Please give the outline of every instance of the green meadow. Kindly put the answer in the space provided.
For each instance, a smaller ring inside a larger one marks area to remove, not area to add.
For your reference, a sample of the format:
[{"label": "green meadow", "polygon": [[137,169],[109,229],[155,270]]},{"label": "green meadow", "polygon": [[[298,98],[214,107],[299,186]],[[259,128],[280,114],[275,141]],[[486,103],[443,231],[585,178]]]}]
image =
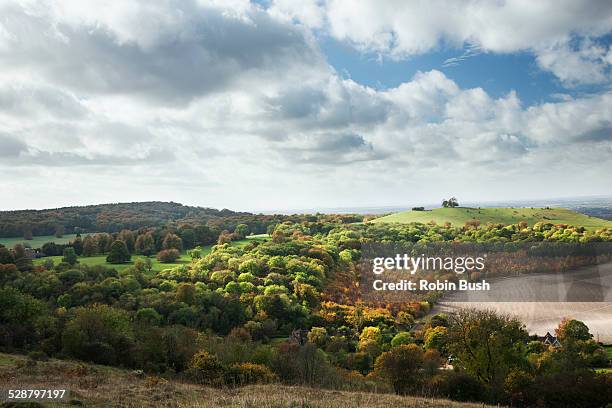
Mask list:
[{"label": "green meadow", "polygon": [[468,221],[478,220],[484,225],[489,223],[513,224],[524,221],[531,225],[541,221],[556,224],[565,224],[584,227],[591,230],[607,227],[612,229],[612,221],[605,220],[562,208],[479,208],[457,207],[455,208],[439,208],[422,211],[407,211],[384,216],[373,220],[374,223],[410,223],[414,222],[425,223],[433,221],[440,225],[448,222],[456,226],[464,225]]},{"label": "green meadow", "polygon": [[[144,260],[148,257],[141,255],[132,255],[132,261],[128,263],[118,264],[111,264],[106,262],[107,255],[98,255],[89,257],[79,256],[78,258],[79,264],[83,265],[92,266],[101,265],[106,267],[113,268],[120,272],[133,265],[138,258]],[[162,263],[157,260],[155,256],[151,256],[152,272],[158,272],[162,270],[167,269],[186,264],[192,261],[187,251],[183,251],[180,258],[176,262],[170,263]],[[243,247],[253,241],[263,242],[269,239],[268,235],[263,234],[248,237],[242,240],[232,242],[230,245],[239,247]],[[62,260],[62,256],[53,256],[40,258],[34,260],[34,265],[41,265],[48,260],[52,260],[55,265],[59,264]],[[202,257],[211,252],[212,245],[202,247]]]}]

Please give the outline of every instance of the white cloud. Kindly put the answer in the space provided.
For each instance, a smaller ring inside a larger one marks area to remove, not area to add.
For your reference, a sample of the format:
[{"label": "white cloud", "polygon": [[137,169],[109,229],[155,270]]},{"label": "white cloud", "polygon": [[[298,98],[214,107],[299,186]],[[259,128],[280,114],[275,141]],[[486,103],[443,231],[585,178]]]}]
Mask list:
[{"label": "white cloud", "polygon": [[395,59],[404,59],[416,54],[422,54],[446,46],[462,48],[467,47],[468,52],[460,57],[445,62],[446,65],[455,63],[469,56],[476,50],[485,52],[506,53],[529,51],[534,53],[541,68],[551,71],[567,84],[587,83],[599,83],[609,80],[609,62],[594,45],[574,51],[569,45],[573,38],[596,38],[612,32],[612,3],[604,1],[541,0],[473,1],[441,0],[423,1],[331,0],[303,3],[283,0],[273,2],[272,9],[312,27],[323,29],[336,39],[350,43],[362,51],[379,53]]},{"label": "white cloud", "polygon": [[[108,2],[97,13],[77,2],[2,3],[4,36],[0,37],[0,168],[6,176],[0,182],[0,189],[13,192],[0,203],[5,208],[58,206],[89,202],[164,199],[196,204],[243,209],[397,204],[408,200],[435,201],[452,188],[476,198],[514,197],[517,190],[536,195],[545,184],[555,187],[548,195],[559,195],[569,185],[577,195],[610,190],[612,93],[604,90],[595,96],[572,98],[565,96],[558,101],[524,108],[515,92],[495,98],[479,87],[463,89],[439,70],[421,72],[393,89],[376,90],[340,76],[326,62],[308,30],[292,22],[298,17],[276,5],[269,11],[242,1],[232,10],[223,3],[177,2]],[[436,33],[423,32],[411,40],[405,32],[386,44],[384,31],[374,42],[392,54],[424,49],[441,39]],[[330,18],[319,4],[304,3],[310,16],[305,24],[323,27]],[[609,57],[609,50],[593,50],[594,44],[584,45],[585,58],[597,62]],[[355,39],[366,38],[371,29],[345,26],[340,29]],[[391,8],[382,7],[380,18],[391,18]],[[458,30],[456,22],[444,30]],[[324,9],[343,5],[329,3]],[[588,173],[588,182],[578,176]],[[498,47],[510,47],[503,40]]]}]

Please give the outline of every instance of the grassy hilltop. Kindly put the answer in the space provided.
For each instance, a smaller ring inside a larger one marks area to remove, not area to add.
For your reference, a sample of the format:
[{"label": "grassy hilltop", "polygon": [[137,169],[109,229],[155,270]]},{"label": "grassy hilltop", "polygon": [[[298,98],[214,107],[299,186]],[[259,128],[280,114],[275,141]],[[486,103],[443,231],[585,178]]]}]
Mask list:
[{"label": "grassy hilltop", "polygon": [[132,371],[104,366],[59,360],[33,362],[25,357],[0,353],[0,389],[19,388],[70,389],[70,400],[59,403],[46,403],[35,406],[48,407],[63,407],[73,405],[82,405],[88,407],[107,407],[111,406],[132,407],[149,407],[170,406],[179,408],[194,407],[206,408],[223,407],[247,408],[254,407],[281,408],[299,407],[320,408],[339,408],[343,407],[382,408],[391,407],[414,408],[481,408],[490,406],[479,403],[463,403],[439,399],[415,397],[403,397],[394,395],[319,389],[276,384],[254,385],[238,388],[219,389],[151,376],[137,375]]},{"label": "grassy hilltop", "polygon": [[457,207],[455,208],[439,208],[423,211],[407,211],[389,215],[375,219],[373,223],[408,223],[415,222],[426,223],[433,220],[438,224],[449,222],[456,226],[464,225],[466,221],[478,220],[483,224],[491,223],[512,224],[524,221],[531,225],[541,221],[556,224],[565,224],[584,227],[593,230],[604,227],[612,228],[612,222],[583,214],[565,208],[479,208]]}]

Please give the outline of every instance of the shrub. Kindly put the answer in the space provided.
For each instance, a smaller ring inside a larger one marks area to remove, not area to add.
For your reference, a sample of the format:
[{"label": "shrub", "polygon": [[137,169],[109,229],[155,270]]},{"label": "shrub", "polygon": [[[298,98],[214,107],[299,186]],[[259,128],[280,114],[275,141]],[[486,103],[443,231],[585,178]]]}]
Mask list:
[{"label": "shrub", "polygon": [[162,263],[170,263],[174,262],[178,259],[180,258],[180,252],[176,249],[164,249],[157,254],[157,260]]},{"label": "shrub", "polygon": [[481,382],[465,372],[457,372],[449,371],[444,374],[434,377],[431,382],[432,386],[436,395],[458,401],[482,401],[485,397],[485,389]]},{"label": "shrub", "polygon": [[418,373],[423,364],[424,353],[421,347],[414,344],[403,345],[393,348],[387,352],[382,353],[377,359],[375,363],[375,371],[391,383],[396,394],[405,394],[415,389],[420,380]]},{"label": "shrub", "polygon": [[189,363],[188,373],[188,377],[192,380],[200,384],[217,385],[222,385],[224,370],[222,365],[217,358],[206,351],[199,351],[194,355]]},{"label": "shrub", "polygon": [[239,386],[258,383],[270,383],[276,381],[276,376],[269,368],[261,364],[245,363],[232,364],[225,373],[225,384],[232,386]]}]

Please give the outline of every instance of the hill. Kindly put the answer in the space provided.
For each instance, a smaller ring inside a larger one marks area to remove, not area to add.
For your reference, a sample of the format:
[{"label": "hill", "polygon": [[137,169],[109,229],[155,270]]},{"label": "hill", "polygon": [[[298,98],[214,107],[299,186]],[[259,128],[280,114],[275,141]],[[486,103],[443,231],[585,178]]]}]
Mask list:
[{"label": "hill", "polygon": [[[111,406],[134,407],[157,407],[161,406],[184,407],[199,407],[203,408],[224,406],[233,407],[300,407],[322,408],[359,407],[367,408],[410,407],[445,408],[483,408],[483,404],[462,403],[436,399],[411,397],[401,397],[393,395],[329,390],[273,384],[269,385],[255,385],[232,389],[217,389],[151,376],[140,375],[131,371],[96,365],[60,360],[34,361],[22,356],[4,354],[0,354],[0,389],[66,389],[70,389],[70,405],[83,405],[89,407],[106,407]],[[68,405],[46,404],[39,406],[47,407]]]},{"label": "hill", "polygon": [[584,227],[593,230],[604,227],[612,228],[612,222],[580,213],[572,210],[561,208],[479,208],[457,207],[455,208],[437,208],[432,210],[418,211],[407,211],[389,215],[375,219],[373,223],[409,223],[413,222],[426,223],[433,221],[440,225],[450,221],[451,225],[460,226],[471,220],[479,220],[483,225],[489,223],[512,224],[524,221],[531,225],[541,221],[556,224],[565,224]]},{"label": "hill", "polygon": [[25,231],[29,230],[33,236],[46,236],[55,234],[58,226],[63,227],[65,233],[84,232],[117,232],[123,229],[135,230],[141,228],[162,226],[166,222],[193,221],[205,223],[229,217],[237,217],[251,214],[231,211],[226,209],[220,210],[209,208],[187,206],[172,202],[133,202],[57,208],[56,209],[34,210],[0,211],[0,237],[23,237]]}]

